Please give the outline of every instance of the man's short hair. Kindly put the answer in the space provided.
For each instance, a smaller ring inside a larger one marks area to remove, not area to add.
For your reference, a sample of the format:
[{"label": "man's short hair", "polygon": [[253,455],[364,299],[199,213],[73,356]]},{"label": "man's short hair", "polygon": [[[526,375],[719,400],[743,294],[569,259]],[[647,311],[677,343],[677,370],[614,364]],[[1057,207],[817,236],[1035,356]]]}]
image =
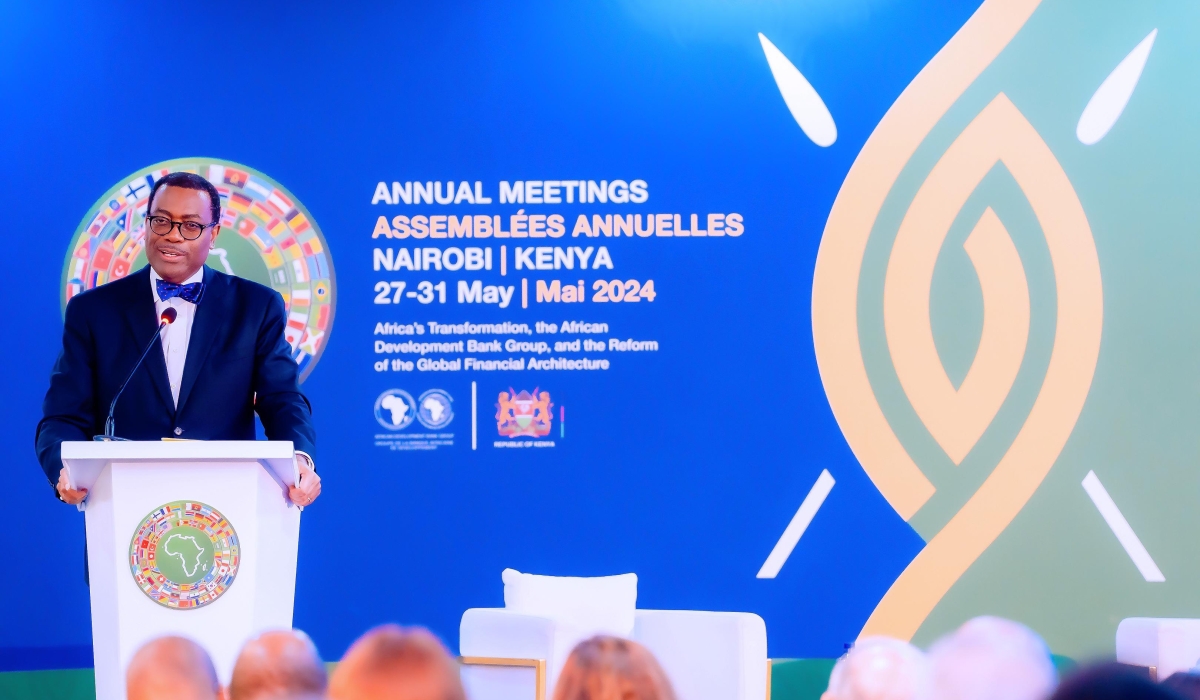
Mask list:
[{"label": "man's short hair", "polygon": [[1200,700],[1200,676],[1193,672],[1181,671],[1173,674],[1165,680],[1161,682],[1161,686],[1175,692],[1187,700]]},{"label": "man's short hair", "polygon": [[220,684],[211,659],[204,649],[191,639],[175,636],[166,636],[149,641],[135,653],[126,670],[126,687],[128,700],[154,700],[165,697],[182,698],[205,698],[214,700],[222,695]]},{"label": "man's short hair", "polygon": [[327,674],[314,644],[307,634],[298,629],[269,630],[248,641],[237,658],[228,688],[229,700],[261,700],[265,698],[323,697],[327,686]]},{"label": "man's short hair", "polygon": [[439,640],[423,628],[403,628],[396,625],[383,625],[367,632],[352,645],[336,668],[330,681],[328,695],[331,700],[371,700],[375,698],[393,698],[397,700],[465,700],[465,693],[461,683],[458,666]]},{"label": "man's short hair", "polygon": [[930,688],[930,665],[924,653],[907,642],[887,637],[875,636],[859,640],[848,653],[836,663],[822,700],[925,700]]},{"label": "man's short hair", "polygon": [[147,204],[147,216],[153,209],[153,200],[158,190],[164,186],[170,186],[207,192],[210,198],[211,223],[218,223],[221,215],[221,203],[219,194],[214,185],[200,175],[188,172],[173,172],[157,180],[151,190]]},{"label": "man's short hair", "polygon": [[1179,695],[1177,690],[1166,684],[1160,684],[1150,680],[1146,669],[1110,662],[1081,669],[1076,671],[1062,683],[1049,700],[1179,700],[1187,696]]},{"label": "man's short hair", "polygon": [[930,648],[929,656],[934,669],[932,700],[1043,700],[1053,692],[1057,684],[1057,676],[1047,645],[1037,634],[1023,624],[997,617],[981,616],[969,620],[957,630],[938,641]]}]

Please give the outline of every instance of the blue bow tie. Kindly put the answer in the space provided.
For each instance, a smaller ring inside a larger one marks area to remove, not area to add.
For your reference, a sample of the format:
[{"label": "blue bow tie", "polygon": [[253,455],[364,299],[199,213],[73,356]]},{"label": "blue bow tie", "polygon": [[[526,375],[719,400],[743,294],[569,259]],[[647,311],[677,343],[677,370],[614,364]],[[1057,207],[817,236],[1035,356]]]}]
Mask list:
[{"label": "blue bow tie", "polygon": [[156,288],[159,297],[163,302],[173,297],[178,297],[183,300],[194,304],[198,302],[204,290],[204,284],[200,282],[188,284],[177,284],[171,283],[162,279],[156,279]]}]

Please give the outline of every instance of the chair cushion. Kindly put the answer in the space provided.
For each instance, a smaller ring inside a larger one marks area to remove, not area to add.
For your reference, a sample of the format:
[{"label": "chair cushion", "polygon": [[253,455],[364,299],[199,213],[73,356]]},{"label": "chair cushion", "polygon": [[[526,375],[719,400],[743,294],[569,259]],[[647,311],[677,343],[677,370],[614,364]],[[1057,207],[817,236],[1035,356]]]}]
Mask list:
[{"label": "chair cushion", "polygon": [[561,577],[527,574],[506,568],[503,573],[505,609],[519,613],[549,618],[570,628],[577,639],[599,634],[628,637],[633,633],[637,591],[637,577],[634,573],[600,577]]}]

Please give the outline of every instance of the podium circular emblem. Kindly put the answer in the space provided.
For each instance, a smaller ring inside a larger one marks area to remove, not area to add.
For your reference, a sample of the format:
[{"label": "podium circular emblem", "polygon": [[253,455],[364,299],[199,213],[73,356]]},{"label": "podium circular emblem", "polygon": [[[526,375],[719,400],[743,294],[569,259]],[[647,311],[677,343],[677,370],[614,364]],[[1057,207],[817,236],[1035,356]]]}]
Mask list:
[{"label": "podium circular emblem", "polygon": [[96,202],[81,221],[69,246],[61,277],[60,290],[62,309],[74,295],[127,275],[145,265],[146,210],[150,191],[157,180],[172,172],[185,171],[202,175],[217,188],[222,205],[221,232],[206,264],[213,269],[264,284],[280,293],[288,311],[284,332],[303,381],[311,372],[324,349],[333,325],[336,290],[332,259],[325,240],[315,220],[294,195],[267,175],[232,161],[198,157],[164,161],[141,169],[118,182]]},{"label": "podium circular emblem", "polygon": [[221,513],[209,505],[192,501],[177,501],[163,505],[144,518],[133,535],[130,546],[129,561],[135,582],[150,599],[163,606],[175,609],[191,609],[201,607],[215,601],[233,584],[240,562],[240,546],[235,530]]}]

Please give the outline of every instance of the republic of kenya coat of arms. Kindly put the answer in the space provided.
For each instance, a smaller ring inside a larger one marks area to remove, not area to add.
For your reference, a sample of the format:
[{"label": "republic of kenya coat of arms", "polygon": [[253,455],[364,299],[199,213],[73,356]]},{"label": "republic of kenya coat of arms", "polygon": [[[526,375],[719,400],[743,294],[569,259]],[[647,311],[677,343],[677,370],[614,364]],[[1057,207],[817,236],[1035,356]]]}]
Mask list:
[{"label": "republic of kenya coat of arms", "polygon": [[518,393],[511,389],[507,392],[500,392],[497,405],[498,412],[496,416],[499,435],[511,438],[522,437],[544,437],[550,433],[552,417],[550,394],[535,387],[533,393],[523,390]]}]

